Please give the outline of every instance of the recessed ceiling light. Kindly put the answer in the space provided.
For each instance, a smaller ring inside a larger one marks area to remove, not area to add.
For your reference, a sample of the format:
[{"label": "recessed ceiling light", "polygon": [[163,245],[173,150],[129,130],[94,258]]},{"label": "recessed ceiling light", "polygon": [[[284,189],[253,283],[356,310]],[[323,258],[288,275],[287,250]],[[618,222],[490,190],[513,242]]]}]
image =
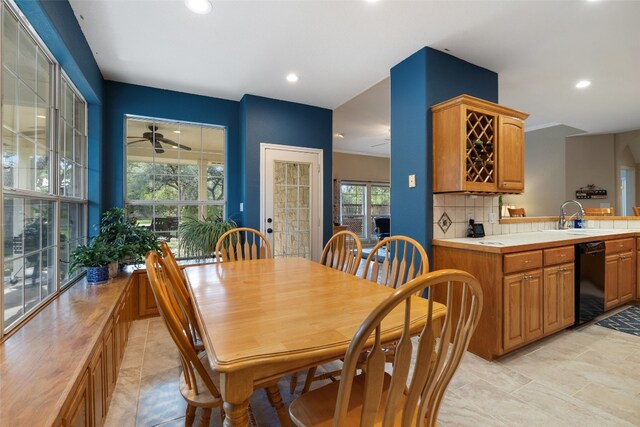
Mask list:
[{"label": "recessed ceiling light", "polygon": [[206,14],[212,11],[212,4],[210,0],[185,0],[185,4],[189,10],[195,13],[200,14]]},{"label": "recessed ceiling light", "polygon": [[291,73],[287,75],[286,78],[287,81],[293,83],[297,82],[299,79],[298,75],[295,74],[295,73]]},{"label": "recessed ceiling light", "polygon": [[42,115],[37,115],[37,118],[42,119],[46,119],[46,116]]},{"label": "recessed ceiling light", "polygon": [[180,130],[174,130],[173,133],[178,134],[182,133],[181,132]]},{"label": "recessed ceiling light", "polygon": [[576,83],[575,87],[578,88],[585,88],[591,85],[591,82],[588,80],[582,80],[577,83]]},{"label": "recessed ceiling light", "polygon": [[344,133],[337,133],[334,135],[338,138],[343,139],[344,137]]},{"label": "recessed ceiling light", "polygon": [[366,2],[371,3],[375,3],[379,1],[380,0],[365,0]]}]

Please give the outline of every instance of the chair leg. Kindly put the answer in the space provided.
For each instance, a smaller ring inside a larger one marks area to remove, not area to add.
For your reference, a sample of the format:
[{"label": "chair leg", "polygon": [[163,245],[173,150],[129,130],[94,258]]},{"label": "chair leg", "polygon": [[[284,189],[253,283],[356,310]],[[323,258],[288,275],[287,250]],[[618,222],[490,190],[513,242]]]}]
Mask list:
[{"label": "chair leg", "polygon": [[301,394],[303,394],[309,391],[311,385],[314,380],[315,375],[317,370],[317,367],[311,367],[313,368],[309,368]]},{"label": "chair leg", "polygon": [[251,405],[249,404],[247,411],[248,421],[249,426],[252,427],[258,427],[258,425],[253,412],[252,409]]},{"label": "chair leg", "polygon": [[276,409],[277,413],[281,426],[291,426],[291,422],[286,409],[283,403],[281,395],[277,384],[273,384],[265,388],[267,395],[268,399],[272,406]]},{"label": "chair leg", "polygon": [[185,420],[185,426],[192,426],[195,418],[196,407],[192,405],[188,404],[186,409]]},{"label": "chair leg", "polygon": [[296,372],[291,375],[290,384],[290,394],[294,394],[295,390],[297,386],[298,379],[297,376],[297,372]]},{"label": "chair leg", "polygon": [[212,410],[211,408],[203,408],[203,410],[199,426],[202,427],[208,427],[210,423],[211,414]]}]

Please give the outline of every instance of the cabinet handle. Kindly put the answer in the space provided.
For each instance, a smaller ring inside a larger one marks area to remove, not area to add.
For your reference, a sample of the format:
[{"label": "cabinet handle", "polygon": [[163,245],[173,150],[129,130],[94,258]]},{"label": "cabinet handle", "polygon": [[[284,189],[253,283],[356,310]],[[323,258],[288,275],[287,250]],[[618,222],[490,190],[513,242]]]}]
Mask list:
[{"label": "cabinet handle", "polygon": [[531,279],[531,276],[527,274],[526,274],[523,276],[523,280],[527,281]]},{"label": "cabinet handle", "polygon": [[561,272],[565,272],[566,270],[566,268],[562,267],[560,267],[558,271]]},{"label": "cabinet handle", "polygon": [[524,262],[524,264],[528,264],[530,261],[531,260],[525,259]]}]

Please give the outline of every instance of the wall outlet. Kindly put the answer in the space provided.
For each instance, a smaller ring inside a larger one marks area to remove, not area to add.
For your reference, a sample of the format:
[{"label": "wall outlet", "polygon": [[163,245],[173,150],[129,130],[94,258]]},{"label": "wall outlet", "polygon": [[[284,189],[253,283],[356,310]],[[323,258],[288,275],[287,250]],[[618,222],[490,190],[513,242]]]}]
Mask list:
[{"label": "wall outlet", "polygon": [[495,212],[489,212],[488,216],[489,218],[489,223],[494,224],[495,224],[498,222],[497,219],[497,213]]},{"label": "wall outlet", "polygon": [[411,174],[408,179],[409,183],[409,188],[415,188],[416,184],[416,179],[415,174]]}]

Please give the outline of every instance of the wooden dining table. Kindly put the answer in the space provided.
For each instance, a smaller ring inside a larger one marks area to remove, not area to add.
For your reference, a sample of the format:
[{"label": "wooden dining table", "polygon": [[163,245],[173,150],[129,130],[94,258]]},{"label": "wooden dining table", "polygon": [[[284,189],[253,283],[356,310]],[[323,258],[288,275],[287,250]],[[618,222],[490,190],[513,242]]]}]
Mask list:
[{"label": "wooden dining table", "polygon": [[[247,426],[248,400],[257,383],[263,384],[294,372],[338,359],[344,355],[353,336],[368,314],[392,293],[392,289],[302,258],[279,258],[189,266],[183,269],[190,288],[203,341],[212,368],[220,373],[220,386],[226,418],[223,426]],[[399,338],[404,317],[401,306],[387,317],[383,325],[382,340],[391,342]],[[412,296],[412,332],[418,334],[425,324],[427,299]],[[446,310],[444,305],[434,303],[433,317],[440,319]],[[290,421],[280,415],[280,422],[286,426]]]}]

